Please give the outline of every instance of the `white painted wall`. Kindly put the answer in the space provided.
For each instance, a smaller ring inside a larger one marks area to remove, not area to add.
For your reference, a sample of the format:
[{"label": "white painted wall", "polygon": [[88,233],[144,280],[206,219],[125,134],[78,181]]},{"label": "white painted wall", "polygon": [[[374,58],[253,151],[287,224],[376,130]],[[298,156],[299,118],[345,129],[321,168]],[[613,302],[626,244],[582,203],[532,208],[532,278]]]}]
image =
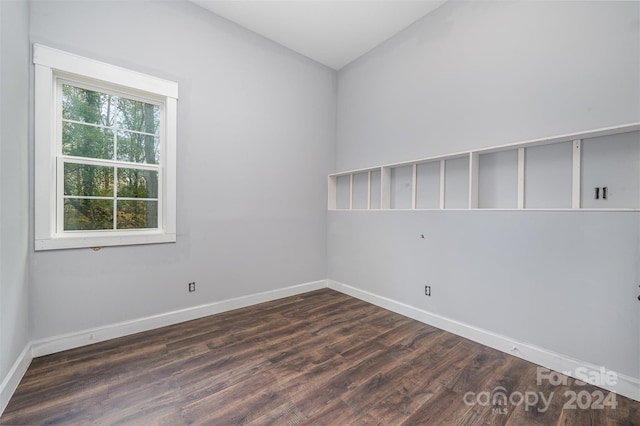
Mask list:
[{"label": "white painted wall", "polygon": [[448,2],[406,30],[339,72],[337,171],[366,167],[598,128],[637,121],[640,114],[640,70],[639,3],[603,1],[455,1]]},{"label": "white painted wall", "polygon": [[[562,212],[450,211],[374,211],[370,212],[329,212],[329,275],[333,280],[516,340],[528,343],[634,377],[640,378],[640,327],[637,320],[637,274],[639,215],[631,212],[615,214],[594,212],[567,213]],[[432,286],[432,297],[424,297],[424,287],[427,283]]]},{"label": "white painted wall", "polygon": [[[29,340],[28,277],[28,182],[28,117],[29,81],[28,77],[29,51],[28,27],[29,7],[27,0],[18,1],[0,1],[0,201],[0,384],[6,378],[8,373]],[[0,399],[0,412],[3,407]]]},{"label": "white painted wall", "polygon": [[[474,2],[452,1],[338,73],[338,118],[336,171],[366,167],[518,141],[640,121],[640,2]],[[640,319],[638,302],[640,213],[447,211],[421,212],[334,212],[328,214],[328,278],[496,333],[640,379]],[[424,284],[432,285],[432,298],[424,297]]]},{"label": "white painted wall", "polygon": [[[336,105],[336,73],[187,2],[126,2],[34,1],[31,6],[31,41],[179,82],[177,170],[178,212],[178,243],[157,245],[39,252],[31,254],[31,302],[34,340],[326,278],[326,173],[333,167]],[[186,291],[189,280],[197,283],[196,293]]]}]

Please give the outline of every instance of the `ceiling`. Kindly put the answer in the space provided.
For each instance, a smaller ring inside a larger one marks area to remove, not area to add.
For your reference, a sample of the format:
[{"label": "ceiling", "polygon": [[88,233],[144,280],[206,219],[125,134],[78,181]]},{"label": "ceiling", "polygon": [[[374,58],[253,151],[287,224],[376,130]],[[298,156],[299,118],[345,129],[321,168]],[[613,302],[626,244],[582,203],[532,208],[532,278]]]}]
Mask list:
[{"label": "ceiling", "polygon": [[447,0],[258,0],[190,0],[194,3],[244,27],[329,67],[338,70],[375,47],[443,4]]}]

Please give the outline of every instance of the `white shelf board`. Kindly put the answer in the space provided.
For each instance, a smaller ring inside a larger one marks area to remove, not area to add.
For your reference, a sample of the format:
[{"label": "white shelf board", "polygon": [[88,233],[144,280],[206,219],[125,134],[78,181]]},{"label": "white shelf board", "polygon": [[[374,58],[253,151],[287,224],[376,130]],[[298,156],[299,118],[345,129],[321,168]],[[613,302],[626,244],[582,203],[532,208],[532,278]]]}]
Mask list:
[{"label": "white shelf board", "polygon": [[[329,210],[351,210],[347,208],[336,209],[336,200],[330,200],[337,196],[337,178],[349,176],[350,182],[350,208],[353,209],[353,183],[354,175],[367,173],[369,181],[369,194],[368,205],[371,207],[372,172],[380,173],[380,208],[369,208],[372,210],[380,210],[409,211],[422,210],[426,211],[435,209],[419,209],[416,204],[417,166],[422,164],[440,162],[440,210],[529,211],[590,211],[609,212],[640,211],[640,209],[626,208],[612,208],[580,209],[579,193],[581,181],[580,172],[580,146],[582,140],[620,134],[640,131],[640,122],[621,125],[513,143],[474,150],[430,157],[420,159],[333,173],[328,175]],[[561,143],[571,142],[578,151],[573,156],[573,165],[572,169],[573,181],[573,197],[572,208],[526,208],[525,185],[525,148]],[[517,206],[513,208],[479,208],[478,204],[479,182],[478,168],[480,155],[507,151],[516,150],[518,158],[517,183]],[[446,208],[446,161],[467,158],[469,163],[468,170],[468,208]],[[401,208],[391,209],[391,170],[404,167],[412,167],[411,192],[411,209]]]},{"label": "white shelf board", "polygon": [[331,177],[335,177],[348,176],[348,175],[364,173],[375,171],[381,169],[381,167],[370,167],[372,168],[367,168],[352,170],[341,172],[332,173],[327,176]]}]

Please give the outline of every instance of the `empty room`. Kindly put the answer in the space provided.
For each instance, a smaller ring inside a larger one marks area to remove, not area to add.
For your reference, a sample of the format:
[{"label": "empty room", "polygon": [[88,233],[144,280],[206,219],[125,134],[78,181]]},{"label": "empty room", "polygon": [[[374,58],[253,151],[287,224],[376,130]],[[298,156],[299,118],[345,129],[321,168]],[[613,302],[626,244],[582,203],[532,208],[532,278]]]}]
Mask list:
[{"label": "empty room", "polygon": [[640,1],[428,0],[333,1],[95,0],[0,0],[0,425],[74,424],[341,425],[640,425]]}]

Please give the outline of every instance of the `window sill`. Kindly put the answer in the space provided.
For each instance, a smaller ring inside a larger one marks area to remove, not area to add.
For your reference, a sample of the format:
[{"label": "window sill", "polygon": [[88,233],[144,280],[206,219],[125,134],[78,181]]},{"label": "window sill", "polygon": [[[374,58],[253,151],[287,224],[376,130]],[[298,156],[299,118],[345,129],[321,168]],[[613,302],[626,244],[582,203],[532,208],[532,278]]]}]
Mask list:
[{"label": "window sill", "polygon": [[90,236],[84,234],[76,236],[70,235],[35,240],[35,251],[64,249],[101,247],[152,244],[165,243],[172,243],[176,242],[176,233],[171,234],[162,232],[138,232],[134,233],[119,233],[110,235]]}]

